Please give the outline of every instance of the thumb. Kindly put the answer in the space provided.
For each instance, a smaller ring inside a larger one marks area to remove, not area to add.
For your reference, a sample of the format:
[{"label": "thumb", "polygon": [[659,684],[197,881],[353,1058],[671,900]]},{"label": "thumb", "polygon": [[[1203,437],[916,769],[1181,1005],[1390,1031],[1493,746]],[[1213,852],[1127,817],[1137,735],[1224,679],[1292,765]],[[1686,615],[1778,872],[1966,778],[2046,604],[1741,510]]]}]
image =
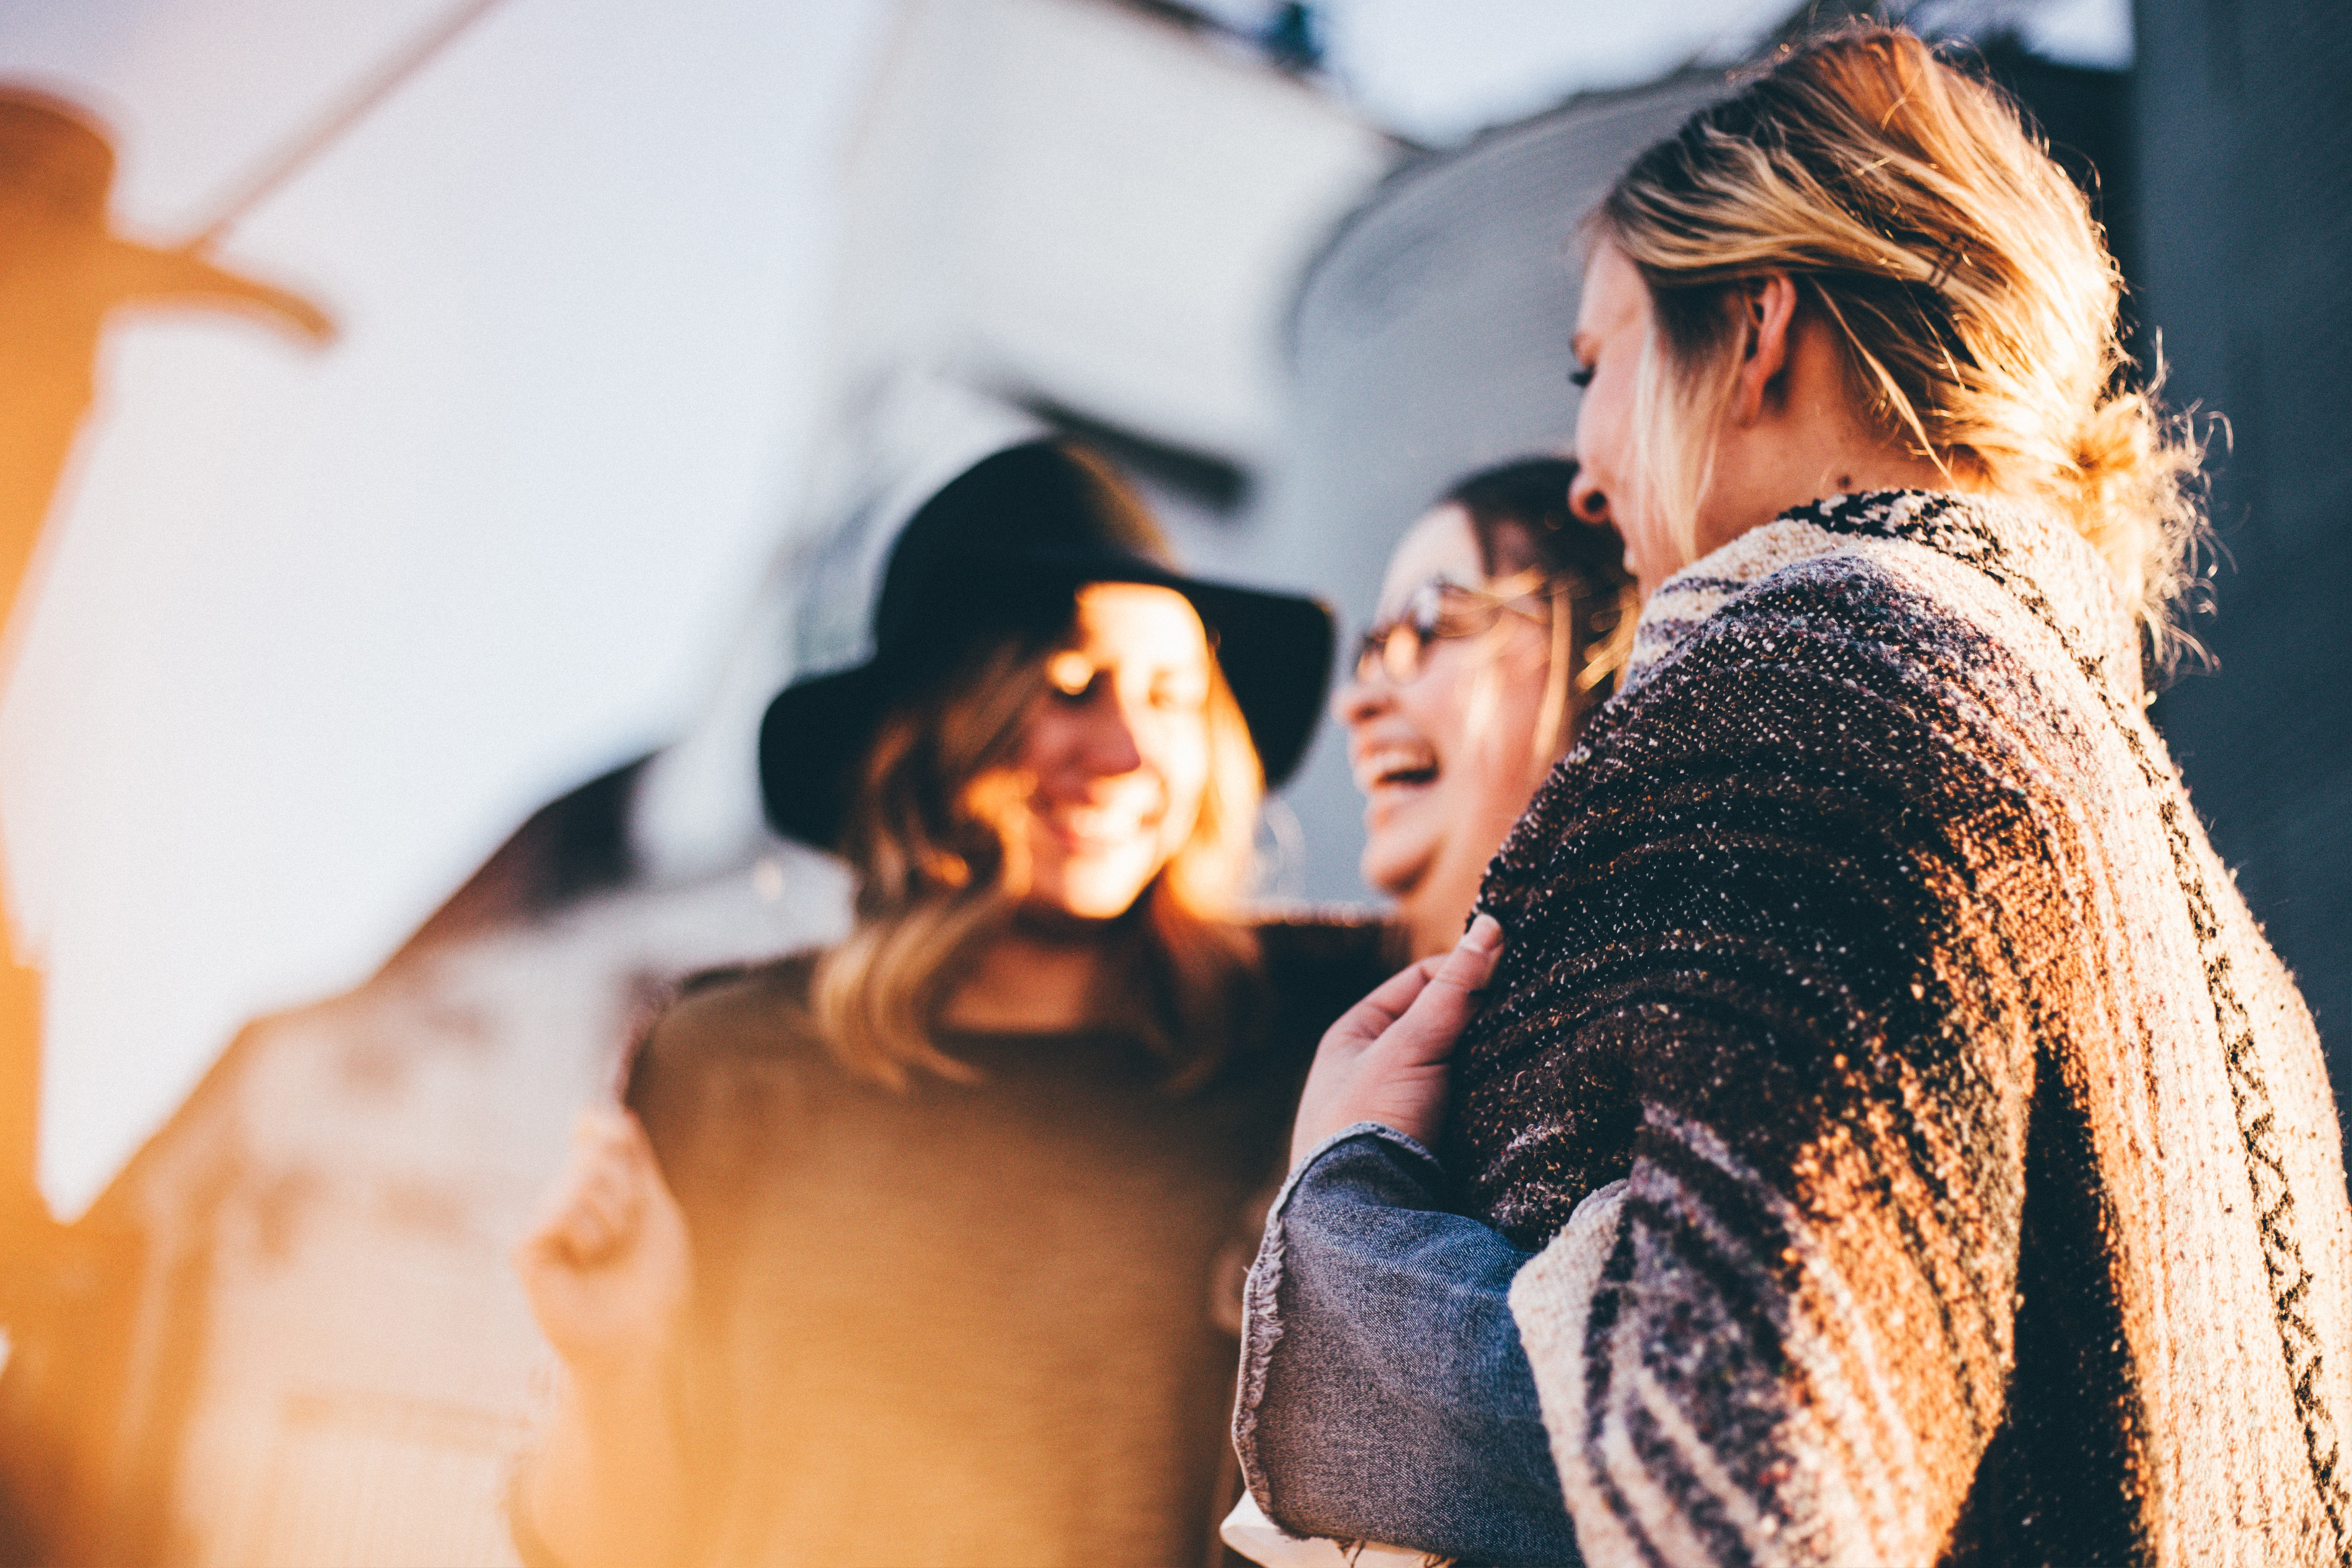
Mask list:
[{"label": "thumb", "polygon": [[1447,955],[1431,981],[1432,986],[1447,986],[1466,994],[1475,992],[1487,983],[1498,960],[1503,945],[1502,929],[1494,915],[1478,912],[1453,950]]},{"label": "thumb", "polygon": [[1492,916],[1481,912],[1382,1041],[1412,1061],[1433,1062],[1444,1060],[1476,1009],[1476,994],[1491,977],[1503,946],[1501,926]]}]

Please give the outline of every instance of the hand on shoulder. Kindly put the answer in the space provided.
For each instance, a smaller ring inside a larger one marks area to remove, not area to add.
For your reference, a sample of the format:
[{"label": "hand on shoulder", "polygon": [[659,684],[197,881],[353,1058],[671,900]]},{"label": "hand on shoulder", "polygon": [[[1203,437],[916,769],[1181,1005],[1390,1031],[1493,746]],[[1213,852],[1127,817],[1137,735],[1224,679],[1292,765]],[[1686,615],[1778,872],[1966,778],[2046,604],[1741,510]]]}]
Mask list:
[{"label": "hand on shoulder", "polygon": [[684,1215],[666,1182],[641,1123],[625,1109],[599,1108],[583,1111],[574,1129],[571,1158],[550,1193],[540,1217],[514,1250],[513,1260],[541,1330],[576,1375],[634,1373],[667,1354],[692,1288],[691,1253]]},{"label": "hand on shoulder", "polygon": [[1434,1139],[1445,1105],[1447,1067],[1453,1047],[1477,1009],[1477,994],[1491,976],[1503,946],[1501,926],[1491,915],[1480,914],[1451,953],[1421,960],[1392,977],[1339,1019],[1324,1036],[1302,1094],[1291,1147],[1292,1166],[1330,1135],[1359,1122],[1378,1122],[1427,1145]]}]

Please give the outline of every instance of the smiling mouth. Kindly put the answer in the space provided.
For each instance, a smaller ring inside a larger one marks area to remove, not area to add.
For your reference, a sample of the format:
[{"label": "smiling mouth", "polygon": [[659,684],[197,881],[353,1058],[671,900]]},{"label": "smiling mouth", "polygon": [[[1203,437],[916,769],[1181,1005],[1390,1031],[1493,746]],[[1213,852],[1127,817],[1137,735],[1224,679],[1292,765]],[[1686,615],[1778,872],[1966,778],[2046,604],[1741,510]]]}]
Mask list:
[{"label": "smiling mouth", "polygon": [[1066,810],[1044,813],[1042,819],[1048,831],[1070,853],[1098,854],[1112,852],[1150,836],[1156,830],[1156,823],[1138,814]]},{"label": "smiling mouth", "polygon": [[1440,772],[1436,759],[1423,751],[1392,749],[1368,754],[1358,762],[1355,770],[1360,789],[1368,794],[1379,789],[1392,788],[1415,788],[1433,783]]}]

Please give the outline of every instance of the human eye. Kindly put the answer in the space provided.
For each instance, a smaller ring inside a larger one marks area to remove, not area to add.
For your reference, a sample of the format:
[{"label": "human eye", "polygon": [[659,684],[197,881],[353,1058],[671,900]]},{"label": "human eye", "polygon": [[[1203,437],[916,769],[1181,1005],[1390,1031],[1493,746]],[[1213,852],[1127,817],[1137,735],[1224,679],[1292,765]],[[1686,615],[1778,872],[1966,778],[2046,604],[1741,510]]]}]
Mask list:
[{"label": "human eye", "polygon": [[1208,695],[1208,684],[1204,675],[1188,673],[1170,675],[1154,682],[1150,689],[1149,699],[1154,708],[1167,712],[1192,712],[1205,707]]},{"label": "human eye", "polygon": [[1399,621],[1410,627],[1423,643],[1437,634],[1445,621],[1449,584],[1441,580],[1426,583],[1414,592]]},{"label": "human eye", "polygon": [[1589,365],[1580,365],[1569,372],[1567,379],[1569,384],[1577,389],[1580,390],[1590,387],[1594,376],[1594,368]]},{"label": "human eye", "polygon": [[1084,698],[1093,684],[1097,674],[1093,662],[1076,651],[1066,651],[1050,658],[1045,670],[1049,689],[1066,701]]}]

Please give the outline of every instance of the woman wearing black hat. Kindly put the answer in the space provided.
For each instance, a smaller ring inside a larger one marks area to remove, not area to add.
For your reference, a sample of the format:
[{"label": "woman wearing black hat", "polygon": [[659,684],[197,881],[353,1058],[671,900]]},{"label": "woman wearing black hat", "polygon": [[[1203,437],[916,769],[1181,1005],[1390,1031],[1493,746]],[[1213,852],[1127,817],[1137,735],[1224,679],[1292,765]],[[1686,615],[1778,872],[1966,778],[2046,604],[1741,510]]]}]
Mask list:
[{"label": "woman wearing black hat", "polygon": [[1243,1207],[1275,1167],[1299,1080],[1319,1031],[1385,970],[1370,928],[1240,925],[1234,917],[1263,777],[1281,778],[1304,750],[1329,661],[1329,618],[1312,601],[1200,583],[1169,571],[1141,507],[1098,463],[1066,445],[1038,442],[983,460],[925,505],[893,549],[869,664],[787,689],[762,727],[761,769],[771,818],[783,830],[839,850],[860,873],[854,932],[837,947],[694,984],[652,1030],[619,1113],[590,1118],[549,1217],[517,1254],[536,1312],[572,1372],[570,1397],[513,1510],[524,1552],[579,1568],[663,1563],[1199,1563],[1212,1537],[1235,1354],[1231,1327]]}]

